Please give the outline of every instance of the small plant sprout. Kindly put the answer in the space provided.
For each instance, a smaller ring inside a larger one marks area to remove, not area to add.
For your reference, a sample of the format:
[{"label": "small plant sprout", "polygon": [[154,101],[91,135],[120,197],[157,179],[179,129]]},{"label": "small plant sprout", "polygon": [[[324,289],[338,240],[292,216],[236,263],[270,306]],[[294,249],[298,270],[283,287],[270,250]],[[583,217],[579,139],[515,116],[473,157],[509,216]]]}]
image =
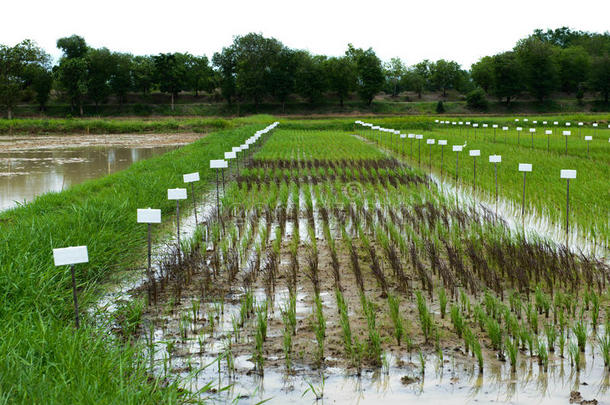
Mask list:
[{"label": "small plant sprout", "polygon": [[389,293],[388,298],[388,303],[390,310],[390,316],[394,326],[394,334],[397,341],[397,345],[401,346],[400,345],[404,335],[404,325],[402,317],[400,313],[400,304],[398,298],[394,295]]},{"label": "small plant sprout", "polygon": [[441,286],[438,290],[438,296],[440,311],[441,319],[444,319],[445,316],[447,303],[448,301],[446,293],[444,287]]}]

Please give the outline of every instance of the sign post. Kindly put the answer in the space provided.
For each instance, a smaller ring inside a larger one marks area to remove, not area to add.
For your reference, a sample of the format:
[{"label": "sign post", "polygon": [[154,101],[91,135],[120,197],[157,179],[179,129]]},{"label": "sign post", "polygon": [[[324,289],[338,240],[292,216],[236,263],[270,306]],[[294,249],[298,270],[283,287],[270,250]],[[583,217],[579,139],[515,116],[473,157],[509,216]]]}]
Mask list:
[{"label": "sign post", "polygon": [[496,141],[496,131],[498,127],[498,125],[497,124],[493,124],[492,126],[494,131],[494,144]]},{"label": "sign post", "polygon": [[560,178],[567,180],[566,201],[566,247],[568,246],[569,238],[569,179],[576,179],[577,170],[560,170]]},{"label": "sign post", "polygon": [[431,168],[432,164],[431,159],[431,149],[433,144],[435,144],[435,140],[433,139],[427,139],[427,143],[429,146],[429,170],[431,175]]},{"label": "sign post", "polygon": [[413,139],[415,138],[415,134],[408,134],[408,138],[412,139],[411,140],[410,145],[410,157],[413,158]]},{"label": "sign post", "polygon": [[177,249],[178,254],[179,262],[181,262],[181,256],[180,233],[180,210],[179,201],[187,198],[187,190],[183,188],[178,188],[174,189],[168,189],[168,200],[176,200],[176,211],[177,215],[176,219],[177,229]]},{"label": "sign post", "polygon": [[441,146],[441,180],[442,182],[443,172],[443,166],[444,150],[443,150],[445,145],[447,145],[447,140],[439,140],[437,144]]},{"label": "sign post", "polygon": [[526,181],[526,173],[532,171],[532,164],[522,163],[520,163],[518,167],[520,171],[524,173],[523,178],[523,188],[522,209],[522,219],[524,219],[525,209],[525,203]]},{"label": "sign post", "polygon": [[587,156],[590,157],[589,144],[591,140],[592,142],[592,136],[585,136],[584,138],[587,143]]},{"label": "sign post", "polygon": [[518,147],[520,144],[520,132],[521,132],[523,128],[521,127],[517,127],[516,129],[518,137]]},{"label": "sign post", "polygon": [[194,172],[194,173],[185,174],[183,175],[183,179],[184,183],[190,183],[191,185],[191,191],[193,198],[193,206],[196,225],[197,226],[198,225],[197,210],[196,196],[194,190],[194,182],[196,182],[200,180],[199,174],[198,172]]},{"label": "sign post", "polygon": [[507,133],[509,129],[508,126],[503,126],[502,129],[504,132],[504,142],[506,145],[507,141]]},{"label": "sign post", "polygon": [[149,306],[151,302],[151,288],[152,290],[152,295],[155,305],[157,300],[156,288],[152,272],[151,259],[152,255],[151,234],[151,223],[161,223],[161,210],[148,208],[149,209],[137,209],[137,223],[146,223],[148,230],[147,234],[148,248],[147,276],[149,280],[148,299]]},{"label": "sign post", "polygon": [[476,192],[476,157],[479,156],[480,156],[480,150],[470,150],[469,153],[469,155],[473,157],[473,183],[473,193]]},{"label": "sign post", "polygon": [[547,152],[550,152],[550,135],[552,134],[552,130],[545,130],[545,134],[547,135]]},{"label": "sign post", "polygon": [[423,135],[418,135],[420,134],[416,135],[416,139],[418,140],[418,167],[421,167],[421,140],[423,139]]},{"label": "sign post", "polygon": [[237,175],[239,178],[239,152],[241,152],[241,147],[232,147],[232,152],[236,153],[235,154],[236,161]]},{"label": "sign post", "polygon": [[533,150],[534,146],[534,134],[536,131],[536,129],[534,128],[530,128],[529,131],[531,135],[531,147]]},{"label": "sign post", "polygon": [[404,156],[404,143],[405,143],[404,139],[406,139],[407,135],[405,134],[400,134],[400,139],[404,140],[401,143],[402,150],[401,155]]},{"label": "sign post", "polygon": [[88,255],[87,246],[77,246],[71,247],[53,249],[54,264],[57,266],[70,265],[73,295],[73,300],[75,312],[75,325],[78,330],[80,327],[80,323],[79,310],[76,287],[75,274],[75,264],[84,263],[88,263]]},{"label": "sign post", "polygon": [[454,152],[456,152],[456,174],[455,179],[457,185],[458,179],[459,159],[459,152],[461,152],[463,148],[463,146],[461,145],[453,145],[452,149],[453,149]]},{"label": "sign post", "polygon": [[217,205],[217,215],[219,222],[220,220],[219,197],[219,186],[218,169],[222,169],[227,168],[228,164],[226,160],[210,160],[210,168],[215,169],[216,169],[216,183]]},{"label": "sign post", "polygon": [[490,155],[489,157],[489,161],[490,163],[494,163],[495,181],[495,214],[497,218],[498,193],[498,189],[497,170],[497,164],[501,162],[501,155]]},{"label": "sign post", "polygon": [[568,136],[572,135],[571,134],[571,131],[567,130],[565,130],[564,129],[563,134],[565,138],[565,155],[567,155],[568,151]]}]

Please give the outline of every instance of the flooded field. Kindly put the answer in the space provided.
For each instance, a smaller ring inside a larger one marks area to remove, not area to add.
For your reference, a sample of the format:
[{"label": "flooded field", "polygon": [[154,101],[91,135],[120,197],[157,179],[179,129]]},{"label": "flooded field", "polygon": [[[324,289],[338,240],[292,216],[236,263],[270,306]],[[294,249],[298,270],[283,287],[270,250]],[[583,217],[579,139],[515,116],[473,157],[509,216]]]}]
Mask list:
[{"label": "flooded field", "polygon": [[198,139],[201,134],[147,134],[145,135],[102,135],[54,136],[22,136],[0,137],[0,210],[4,210],[32,200],[37,196],[47,192],[62,190],[79,183],[125,169],[133,163],[168,151]]}]

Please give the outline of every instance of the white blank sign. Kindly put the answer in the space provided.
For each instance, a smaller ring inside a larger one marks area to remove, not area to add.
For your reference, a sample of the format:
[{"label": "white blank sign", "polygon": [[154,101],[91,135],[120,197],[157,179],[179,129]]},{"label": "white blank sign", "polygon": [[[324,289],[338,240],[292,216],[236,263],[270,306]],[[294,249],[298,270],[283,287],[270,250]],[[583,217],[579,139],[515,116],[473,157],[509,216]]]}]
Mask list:
[{"label": "white blank sign", "polygon": [[232,151],[235,152],[240,152],[241,150],[241,148],[239,147],[232,147]]},{"label": "white blank sign", "polygon": [[546,129],[545,134],[550,135],[552,134],[552,130],[547,130]]},{"label": "white blank sign", "polygon": [[501,161],[501,155],[490,155],[489,158],[489,162],[492,163],[500,163]]},{"label": "white blank sign", "polygon": [[590,141],[592,140],[592,136],[585,136],[585,141]]},{"label": "white blank sign", "polygon": [[564,129],[563,134],[564,136],[568,136],[571,135],[571,131],[565,131]]},{"label": "white blank sign", "polygon": [[161,223],[161,209],[152,209],[137,209],[137,223]]},{"label": "white blank sign", "polygon": [[438,143],[438,145],[447,145],[447,140],[439,140]]},{"label": "white blank sign", "polygon": [[408,138],[415,138],[415,134],[408,134]]},{"label": "white blank sign", "polygon": [[453,149],[454,152],[458,152],[462,151],[463,147],[462,145],[453,145],[452,149]]},{"label": "white blank sign", "polygon": [[531,172],[532,170],[532,164],[522,163],[520,163],[519,166],[519,171],[524,172]]},{"label": "white blank sign", "polygon": [[435,142],[435,140],[433,139],[427,139],[427,144],[434,144]]},{"label": "white blank sign", "polygon": [[521,127],[517,127],[516,130],[518,131],[522,131],[523,128]]},{"label": "white blank sign", "polygon": [[53,253],[54,261],[55,266],[69,265],[88,262],[88,255],[87,246],[76,246],[72,247],[53,249]]},{"label": "white blank sign", "polygon": [[417,139],[423,139],[423,135],[419,135],[419,134],[414,137]]},{"label": "white blank sign", "polygon": [[186,183],[195,182],[200,180],[199,173],[197,172],[193,172],[195,173],[184,174],[183,177],[183,181]]},{"label": "white blank sign", "polygon": [[400,134],[400,138],[403,139],[407,137],[407,135],[405,134]]},{"label": "white blank sign", "polygon": [[534,128],[530,128],[529,131],[531,133],[535,133],[536,131],[536,129]]},{"label": "white blank sign", "polygon": [[507,131],[509,128],[507,126],[503,126],[502,129],[502,130]]},{"label": "white blank sign", "polygon": [[228,166],[228,162],[225,160],[210,160],[210,168],[216,168],[214,169],[223,168],[227,168]]},{"label": "white blank sign", "polygon": [[480,150],[470,150],[469,153],[470,156],[480,156]]},{"label": "white blank sign", "polygon": [[493,124],[492,127],[494,128],[498,128],[498,125],[497,124]]},{"label": "white blank sign", "polygon": [[475,123],[476,124],[471,125],[475,128],[477,128],[479,125]]},{"label": "white blank sign", "polygon": [[247,144],[244,144],[240,145],[240,147],[242,151],[245,150],[249,149],[249,145]]},{"label": "white blank sign", "polygon": [[178,188],[174,189],[168,189],[168,199],[171,200],[182,200],[187,198],[187,190],[183,188]]},{"label": "white blank sign", "polygon": [[227,159],[232,159],[236,158],[236,152],[234,151],[230,151],[232,152],[225,152],[224,156],[226,160]]},{"label": "white blank sign", "polygon": [[598,127],[598,124],[597,123],[593,123],[592,126],[594,127]]},{"label": "white blank sign", "polygon": [[561,170],[560,173],[560,177],[563,179],[575,179],[577,171],[575,170]]}]

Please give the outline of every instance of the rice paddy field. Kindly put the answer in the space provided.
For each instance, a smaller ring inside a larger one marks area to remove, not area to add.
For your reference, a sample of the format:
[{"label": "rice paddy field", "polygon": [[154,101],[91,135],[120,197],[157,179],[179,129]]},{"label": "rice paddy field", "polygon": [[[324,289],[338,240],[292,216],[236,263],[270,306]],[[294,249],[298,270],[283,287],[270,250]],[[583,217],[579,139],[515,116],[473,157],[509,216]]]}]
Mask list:
[{"label": "rice paddy field", "polygon": [[[283,120],[271,130],[264,117],[258,122],[237,122],[186,147],[137,164],[120,173],[37,199],[32,203],[0,214],[2,316],[0,402],[209,403],[376,403],[433,402],[610,403],[610,266],[608,258],[610,169],[610,130],[573,128],[566,155],[564,136],[554,133],[547,139],[541,126],[532,139],[527,129],[517,134],[508,118],[490,118],[488,129],[437,124],[432,117],[364,120],[403,133],[423,134],[420,140],[355,124],[353,119]],[[78,266],[78,293],[85,307],[81,329],[74,331],[70,275],[52,266],[51,247],[88,244],[91,264]],[[182,174],[199,170],[198,204],[190,196],[183,206],[180,246],[175,237],[175,203],[166,199],[165,190],[183,185]],[[146,228],[135,223],[135,208],[162,208],[164,222],[153,234],[153,267],[146,273]],[[257,130],[257,140],[224,170],[222,184],[208,163],[246,141]],[[564,234],[566,181],[558,176],[561,169],[575,169],[579,175],[570,183],[571,233],[566,243]],[[533,163],[533,171],[527,174],[525,216],[520,214],[524,175],[517,170],[518,163]],[[502,155],[498,170],[499,208],[495,204],[495,176],[487,155]],[[511,125],[511,130],[493,134],[492,124]],[[457,164],[452,145],[465,145]],[[474,179],[475,165],[470,149],[480,150]],[[583,138],[590,133],[595,137],[588,150]],[[448,140],[442,152],[437,140]]]}]

